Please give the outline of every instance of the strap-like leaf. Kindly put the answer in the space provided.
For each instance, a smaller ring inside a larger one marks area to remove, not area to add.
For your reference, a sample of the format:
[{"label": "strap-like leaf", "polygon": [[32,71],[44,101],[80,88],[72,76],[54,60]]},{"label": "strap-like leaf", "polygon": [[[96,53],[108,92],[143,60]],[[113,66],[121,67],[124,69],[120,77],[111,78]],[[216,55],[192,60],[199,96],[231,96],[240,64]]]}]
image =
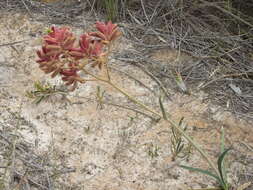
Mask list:
[{"label": "strap-like leaf", "polygon": [[42,96],[40,97],[35,100],[35,104],[38,105],[45,97],[46,96]]},{"label": "strap-like leaf", "polygon": [[223,161],[225,157],[225,155],[229,152],[227,151],[231,150],[231,148],[226,149],[224,152],[222,152],[218,159],[217,163],[218,165],[218,169],[220,173],[220,175],[223,185],[226,185],[227,181],[226,182],[225,174],[223,172]]},{"label": "strap-like leaf", "polygon": [[221,152],[220,150],[221,153],[224,152],[225,148],[225,134],[223,126],[221,129]]},{"label": "strap-like leaf", "polygon": [[179,122],[179,126],[182,126],[184,119],[184,117],[182,117]]},{"label": "strap-like leaf", "polygon": [[162,102],[162,98],[160,95],[159,99],[159,103],[163,116],[164,119],[167,120],[167,115]]},{"label": "strap-like leaf", "polygon": [[[220,149],[221,147],[220,153],[223,153],[225,150],[225,131],[223,127],[221,129],[221,145]],[[227,178],[226,165],[225,160],[226,159],[224,159],[221,164],[222,164],[222,168],[223,180],[225,184],[227,180]]]},{"label": "strap-like leaf", "polygon": [[176,74],[175,79],[176,83],[180,89],[184,92],[187,92],[188,90],[185,83],[182,78],[181,74],[178,72],[176,72]]},{"label": "strap-like leaf", "polygon": [[214,178],[221,184],[222,184],[222,182],[220,178],[218,178],[220,177],[216,175],[207,170],[202,170],[204,169],[190,167],[183,165],[178,165],[181,167],[188,170],[196,172],[199,172],[203,174],[208,175]]},{"label": "strap-like leaf", "polygon": [[40,91],[44,91],[43,85],[38,81],[34,83],[34,87],[38,90]]},{"label": "strap-like leaf", "polygon": [[179,151],[182,149],[180,148],[184,146],[184,144],[181,145],[182,141],[179,141],[177,144],[176,150],[177,149]]}]

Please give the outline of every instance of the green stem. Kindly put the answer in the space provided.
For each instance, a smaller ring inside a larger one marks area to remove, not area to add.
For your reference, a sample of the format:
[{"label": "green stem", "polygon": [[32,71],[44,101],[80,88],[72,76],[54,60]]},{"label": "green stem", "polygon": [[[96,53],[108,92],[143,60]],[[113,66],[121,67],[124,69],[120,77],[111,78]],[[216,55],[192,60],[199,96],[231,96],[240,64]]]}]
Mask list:
[{"label": "green stem", "polygon": [[[193,139],[188,135],[179,127],[178,126],[172,119],[168,118],[165,120],[178,130],[189,142],[193,145],[206,161],[208,162],[209,166],[213,168],[217,176],[221,176],[219,174],[219,172],[215,165],[211,160],[209,157]],[[116,85],[110,82],[106,82],[109,84],[124,95],[130,100],[140,106],[147,111],[151,112],[152,113],[161,118],[162,118],[162,115],[159,113],[153,110],[137,100],[133,97],[131,96],[125,91]]]},{"label": "green stem", "polygon": [[[159,113],[150,108],[144,104],[137,100],[126,92],[126,91],[122,89],[113,83],[109,80],[104,79],[97,76],[91,73],[85,69],[82,69],[85,73],[90,75],[96,79],[100,81],[104,82],[110,85],[118,91],[127,97],[129,100],[143,108],[145,110],[151,113],[152,113],[160,118],[163,118],[162,114]],[[164,119],[164,120],[172,125],[172,127],[174,127],[190,142],[202,156],[208,163],[210,167],[214,170],[217,176],[220,176],[219,172],[215,165],[211,160],[209,157],[201,148],[190,136],[185,133],[185,131],[180,128],[172,119],[168,118],[166,119]]]},{"label": "green stem", "polygon": [[109,80],[109,79],[107,80],[99,77],[90,72],[85,69],[81,69],[87,74],[90,75],[96,79],[100,81],[104,82],[110,85],[118,91],[124,95],[130,100],[136,104],[140,106],[146,110],[160,117],[161,118],[160,114],[157,112],[151,109],[144,104],[140,102],[128,94],[127,92],[120,88]]},{"label": "green stem", "polygon": [[109,81],[103,78],[101,78],[88,71],[84,68],[82,68],[82,72],[83,71],[87,74],[93,77],[99,81],[101,81],[106,83],[110,82]]},{"label": "green stem", "polygon": [[161,118],[161,115],[157,112],[148,107],[144,104],[137,100],[126,92],[126,91],[120,88],[116,85],[111,82],[108,82],[109,86],[110,85],[117,90],[127,97],[129,100],[145,109],[145,110],[150,112],[154,114],[160,118]]},{"label": "green stem", "polygon": [[107,63],[105,64],[107,76],[109,82],[111,79],[109,69]]},{"label": "green stem", "polygon": [[186,134],[184,130],[183,130],[179,127],[178,126],[174,121],[169,118],[167,118],[167,120],[165,121],[167,121],[174,127],[189,141],[197,150],[201,155],[208,163],[210,167],[214,170],[217,176],[220,176],[219,172],[214,163],[212,162],[207,153],[205,153],[199,145],[187,134]]},{"label": "green stem", "polygon": [[108,57],[111,51],[111,42],[108,46],[108,52],[106,54],[106,58],[105,56],[106,61],[105,65],[106,69],[106,73],[107,75],[108,81],[111,81],[109,69],[108,64]]}]

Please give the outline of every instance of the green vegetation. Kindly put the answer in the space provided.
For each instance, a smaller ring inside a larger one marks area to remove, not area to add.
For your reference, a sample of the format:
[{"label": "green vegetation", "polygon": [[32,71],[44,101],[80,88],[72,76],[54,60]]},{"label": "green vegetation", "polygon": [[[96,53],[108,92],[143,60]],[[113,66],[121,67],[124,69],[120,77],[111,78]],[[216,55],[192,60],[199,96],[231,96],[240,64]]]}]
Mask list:
[{"label": "green vegetation", "polygon": [[225,133],[223,128],[222,127],[221,144],[220,156],[218,158],[217,163],[219,174],[220,175],[215,174],[210,171],[199,168],[190,167],[183,165],[179,165],[183,168],[194,172],[199,172],[205,175],[207,175],[214,178],[219,184],[222,190],[229,190],[230,186],[227,180],[227,169],[226,167],[227,165],[225,157],[227,154],[230,149],[231,151],[231,148],[229,148],[225,149]]}]

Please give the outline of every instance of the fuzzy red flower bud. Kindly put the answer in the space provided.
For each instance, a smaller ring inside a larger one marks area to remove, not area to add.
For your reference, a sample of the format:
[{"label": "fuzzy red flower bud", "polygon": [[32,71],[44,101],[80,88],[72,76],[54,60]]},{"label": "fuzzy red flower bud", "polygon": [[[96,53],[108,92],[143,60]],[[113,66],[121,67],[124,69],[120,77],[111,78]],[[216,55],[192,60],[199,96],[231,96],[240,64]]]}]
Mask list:
[{"label": "fuzzy red flower bud", "polygon": [[88,34],[95,37],[97,37],[103,40],[103,43],[109,43],[109,42],[114,40],[121,35],[121,33],[118,29],[117,25],[112,23],[110,20],[107,24],[102,22],[96,22],[96,27],[98,31],[99,32],[92,32]]},{"label": "fuzzy red flower bud", "polygon": [[57,45],[64,49],[68,49],[72,47],[73,47],[74,41],[75,41],[75,37],[73,35],[69,30],[69,28],[65,27],[60,28],[54,27],[52,27],[48,35],[47,34],[44,38],[45,43],[49,45]]},{"label": "fuzzy red flower bud", "polygon": [[56,54],[50,55],[50,49],[46,48],[46,46],[42,46],[42,50],[38,50],[37,53],[37,54],[39,58],[40,59],[35,62],[40,63],[47,62],[58,59],[58,56],[60,55]]},{"label": "fuzzy red flower bud", "polygon": [[81,59],[87,57],[85,58],[90,58],[99,57],[102,52],[103,46],[104,45],[100,42],[96,40],[92,40],[91,36],[87,35],[89,34],[85,34],[80,37],[79,44],[80,48],[73,48],[71,49],[69,54],[77,59]]},{"label": "fuzzy red flower bud", "polygon": [[36,62],[40,64],[41,71],[42,70],[46,73],[51,73],[52,71],[52,77],[54,77],[59,73],[61,72],[62,68],[64,65],[64,63],[60,61],[60,57],[61,58],[67,57],[65,56],[65,52],[68,51],[73,48],[75,40],[75,38],[71,32],[70,33],[69,28],[63,27],[62,28],[52,27],[47,35],[43,37],[44,41],[44,45],[43,45],[41,50],[37,51],[37,54],[39,58],[40,59]]},{"label": "fuzzy red flower bud", "polygon": [[71,90],[74,90],[77,86],[77,84],[78,82],[83,83],[85,82],[85,80],[81,78],[78,74],[78,68],[76,68],[77,64],[73,63],[70,63],[69,65],[69,69],[63,69],[59,72],[62,76],[62,80],[66,82],[65,85],[72,85]]}]

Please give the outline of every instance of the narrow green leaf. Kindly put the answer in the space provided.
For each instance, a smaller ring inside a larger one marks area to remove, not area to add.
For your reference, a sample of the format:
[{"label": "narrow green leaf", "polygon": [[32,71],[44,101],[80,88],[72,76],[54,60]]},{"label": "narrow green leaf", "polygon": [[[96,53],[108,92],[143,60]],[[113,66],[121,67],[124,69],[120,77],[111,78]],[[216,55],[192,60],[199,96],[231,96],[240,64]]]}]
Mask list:
[{"label": "narrow green leaf", "polygon": [[159,103],[163,116],[164,119],[167,120],[167,115],[164,108],[162,101],[162,97],[160,95],[159,99]]},{"label": "narrow green leaf", "polygon": [[225,177],[226,174],[223,173],[223,161],[225,157],[229,150],[231,150],[231,148],[226,149],[224,152],[223,151],[219,157],[217,162],[218,166],[218,170],[219,170],[222,182],[223,185],[226,185],[227,183],[227,181]]},{"label": "narrow green leaf", "polygon": [[179,122],[179,126],[182,126],[184,118],[185,117],[182,117]]},{"label": "narrow green leaf", "polygon": [[38,97],[35,102],[36,106],[37,105],[46,97],[42,96],[40,97]]},{"label": "narrow green leaf", "polygon": [[221,152],[220,150],[221,153],[224,152],[225,146],[225,134],[223,126],[221,129]]},{"label": "narrow green leaf", "polygon": [[100,86],[97,86],[97,94],[100,94]]},{"label": "narrow green leaf", "polygon": [[174,139],[176,139],[176,132],[173,126],[172,128],[171,128]]},{"label": "narrow green leaf", "polygon": [[[221,129],[221,151],[220,149],[221,155],[225,150],[225,131],[223,127]],[[222,164],[222,171],[224,183],[226,183],[227,179],[226,165],[225,160],[226,159],[224,159],[221,164]]]},{"label": "narrow green leaf", "polygon": [[176,74],[175,79],[176,83],[180,89],[184,92],[187,92],[188,90],[184,82],[180,73],[178,72],[176,72]]},{"label": "narrow green leaf", "polygon": [[179,154],[183,149],[184,147],[184,145],[177,147],[177,150]]},{"label": "narrow green leaf", "polygon": [[222,182],[220,178],[214,174],[207,170],[202,170],[204,169],[190,167],[183,165],[178,165],[181,167],[188,170],[195,172],[199,172],[203,174],[208,175],[212,177],[217,180],[221,185],[222,183]]},{"label": "narrow green leaf", "polygon": [[42,85],[39,81],[38,81],[34,83],[35,88],[39,91],[44,91],[44,89]]},{"label": "narrow green leaf", "polygon": [[32,92],[26,91],[26,92],[25,96],[29,98],[33,98],[34,96]]},{"label": "narrow green leaf", "polygon": [[180,150],[180,147],[184,145],[182,144],[181,146],[182,141],[179,141],[177,144],[177,145],[176,149],[179,150]]}]

